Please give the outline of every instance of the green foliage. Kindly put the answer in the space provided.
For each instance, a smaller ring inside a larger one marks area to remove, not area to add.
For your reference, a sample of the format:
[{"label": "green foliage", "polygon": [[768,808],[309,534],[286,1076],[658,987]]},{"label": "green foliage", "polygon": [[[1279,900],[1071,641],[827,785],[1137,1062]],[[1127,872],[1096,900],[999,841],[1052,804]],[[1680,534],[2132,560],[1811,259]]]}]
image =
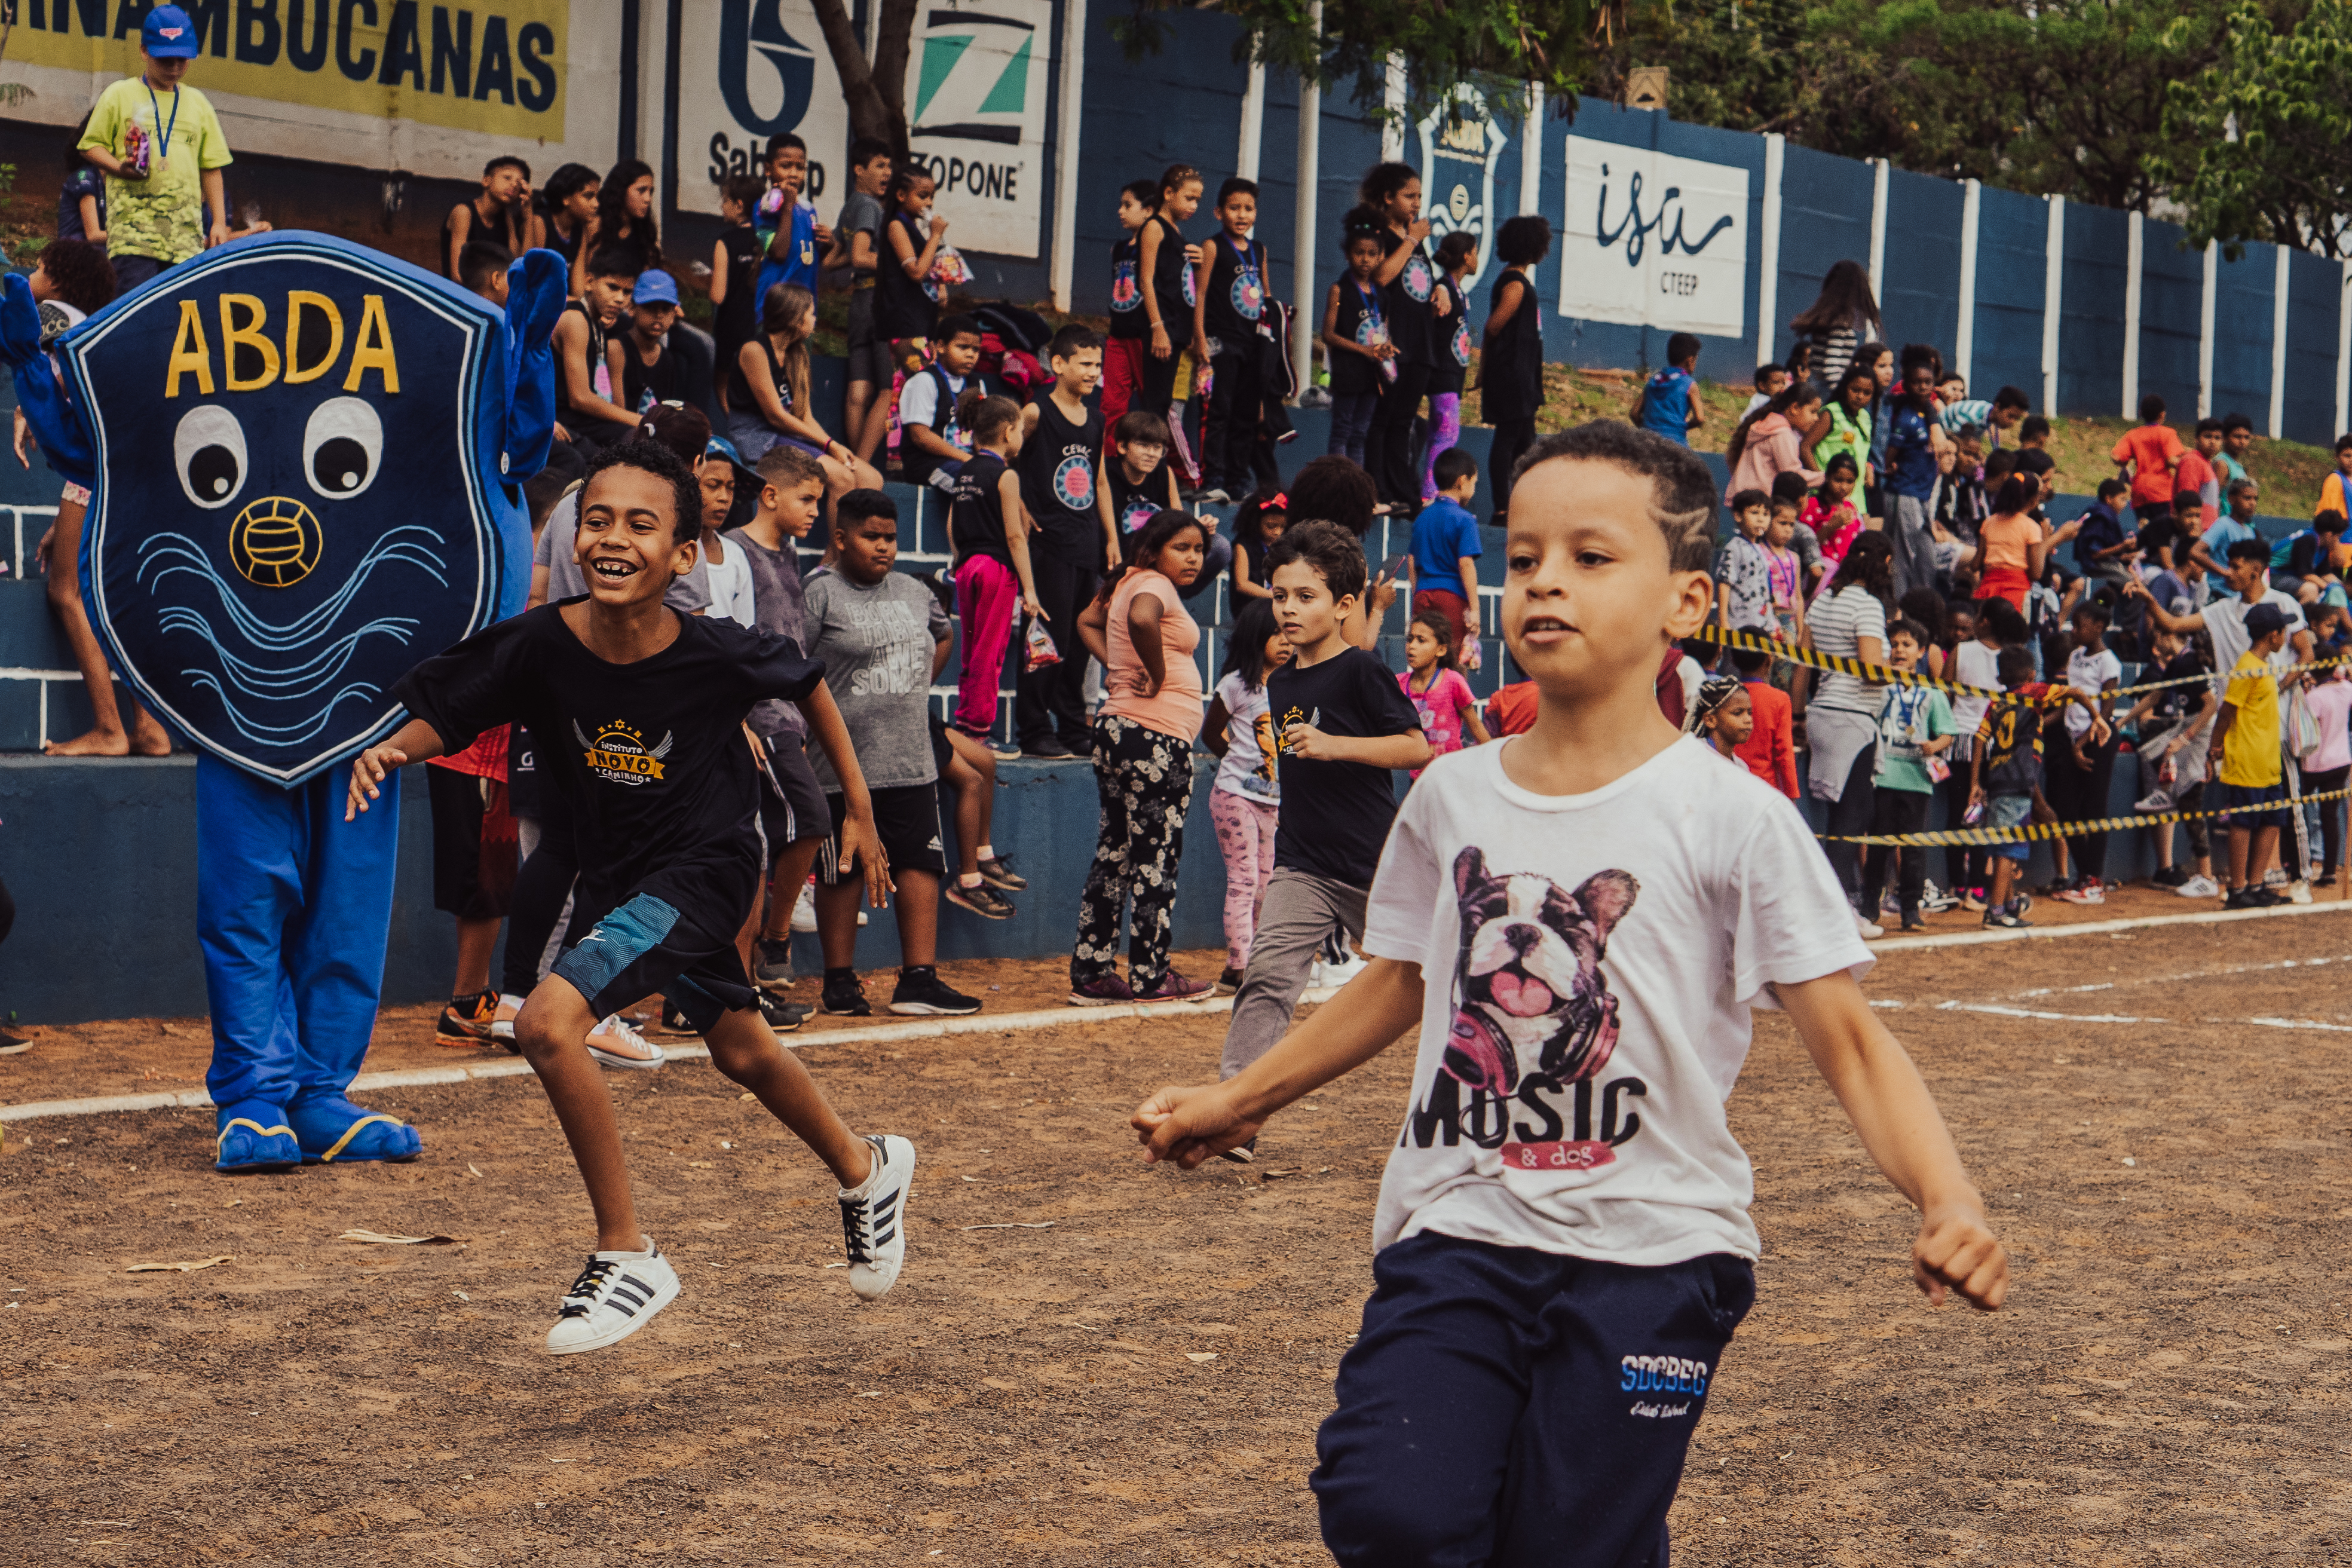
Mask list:
[{"label": "green foliage", "polygon": [[1671,111],[1680,120],[1784,135],[1803,145],[1855,158],[1885,158],[1900,168],[2114,206],[2144,208],[2164,192],[2156,164],[2167,149],[2166,110],[2170,86],[2220,58],[2225,36],[2221,13],[2176,0],[1681,0],[1633,11],[1622,38],[1607,51],[1593,77],[1596,92],[1612,97],[1634,65],[1672,68]]},{"label": "green foliage", "polygon": [[[1376,110],[1383,103],[1388,60],[1394,55],[1409,62],[1411,109],[1441,101],[1460,83],[1474,79],[1539,82],[1551,93],[1572,94],[1591,70],[1597,40],[1622,29],[1627,0],[1332,0],[1321,8],[1319,31],[1312,0],[1225,0],[1217,9],[1244,26],[1244,50],[1268,64],[1331,85],[1349,83],[1359,104]],[[1189,0],[1130,0],[1129,12],[1112,22],[1114,35],[1134,58],[1163,47],[1171,28],[1171,16],[1196,8]]]},{"label": "green foliage", "polygon": [[2226,49],[2206,70],[2173,84],[2165,121],[2173,153],[2165,163],[2178,199],[2188,210],[2191,242],[2222,241],[2234,258],[2250,238],[2317,247],[2333,258],[2347,254],[2347,225],[2352,222],[2352,11],[2337,0],[2321,0],[2286,31],[2252,0],[2242,0],[2225,15]]}]

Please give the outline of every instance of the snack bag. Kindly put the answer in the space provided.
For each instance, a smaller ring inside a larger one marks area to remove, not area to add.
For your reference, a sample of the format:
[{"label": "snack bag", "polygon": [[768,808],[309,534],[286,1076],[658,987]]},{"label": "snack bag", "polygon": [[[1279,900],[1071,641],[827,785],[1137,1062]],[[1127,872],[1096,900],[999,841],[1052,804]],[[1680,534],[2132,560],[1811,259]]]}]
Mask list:
[{"label": "snack bag", "polygon": [[146,179],[151,174],[151,144],[147,132],[134,122],[126,129],[125,150],[121,161],[123,167],[123,177],[134,180]]},{"label": "snack bag", "polygon": [[1479,637],[1470,636],[1465,638],[1461,651],[1459,664],[1464,673],[1475,673],[1482,668],[1483,661]]},{"label": "snack bag", "polygon": [[1062,658],[1044,620],[1033,617],[1029,622],[1025,635],[1024,668],[1031,672],[1060,663]]}]

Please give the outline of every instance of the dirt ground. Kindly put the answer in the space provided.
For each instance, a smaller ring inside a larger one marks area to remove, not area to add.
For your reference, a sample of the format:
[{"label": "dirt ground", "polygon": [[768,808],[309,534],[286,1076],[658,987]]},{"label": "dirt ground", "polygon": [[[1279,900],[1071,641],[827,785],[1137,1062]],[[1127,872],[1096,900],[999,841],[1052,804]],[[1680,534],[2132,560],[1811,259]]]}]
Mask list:
[{"label": "dirt ground", "polygon": [[[1101,1022],[1076,1016],[1067,1028],[855,1046],[804,1036],[798,1049],[857,1126],[903,1130],[922,1146],[908,1274],[886,1303],[859,1307],[840,1277],[837,1219],[822,1171],[705,1063],[613,1079],[648,1222],[677,1261],[686,1291],[648,1330],[606,1353],[553,1362],[538,1345],[587,1242],[585,1208],[551,1117],[526,1077],[376,1095],[426,1131],[420,1163],[231,1180],[205,1173],[208,1112],[161,1111],[13,1123],[0,1176],[11,1276],[0,1284],[0,1516],[10,1557],[27,1563],[565,1563],[1258,1564],[1324,1562],[1305,1479],[1333,1373],[1368,1289],[1370,1214],[1410,1064],[1399,1049],[1277,1120],[1255,1166],[1180,1175],[1138,1163],[1122,1118],[1152,1086],[1211,1072],[1223,1018]],[[1757,1163],[1760,1301],[1724,1360],[1674,1517],[1677,1564],[2326,1563],[2352,1561],[2345,1363],[2352,1325],[2339,1240],[2352,1205],[2343,1106],[2352,1100],[2352,1012],[2340,998],[2352,927],[2323,916],[1888,954],[1868,986],[1933,1083],[2016,1262],[2011,1310],[1993,1317],[1926,1307],[1907,1284],[1908,1210],[1877,1176],[1782,1020],[1765,1015],[1732,1121]],[[448,1247],[374,1247],[334,1239],[350,1226],[464,1237]],[[198,1273],[123,1273],[130,1263],[225,1256]]]}]

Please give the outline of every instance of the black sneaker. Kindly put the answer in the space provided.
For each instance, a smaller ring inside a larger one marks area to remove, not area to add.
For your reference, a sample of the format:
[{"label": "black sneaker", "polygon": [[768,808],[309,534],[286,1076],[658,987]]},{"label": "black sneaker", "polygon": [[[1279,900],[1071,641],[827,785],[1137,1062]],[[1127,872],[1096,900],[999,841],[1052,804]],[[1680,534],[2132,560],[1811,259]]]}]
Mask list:
[{"label": "black sneaker", "polygon": [[1039,760],[1071,760],[1080,755],[1057,736],[1050,736],[1037,742],[1024,744],[1025,754],[1030,758]]},{"label": "black sneaker", "polygon": [[793,982],[793,963],[790,940],[763,937],[758,938],[754,953],[754,983],[761,990],[780,992],[789,989]]},{"label": "black sneaker", "polygon": [[2008,908],[1988,909],[1983,918],[1983,925],[1990,929],[2024,929],[2033,924],[2012,906]]},{"label": "black sneaker", "polygon": [[2314,879],[2311,885],[2315,888],[2331,888],[2336,885],[2336,872],[2330,869],[2325,871],[2317,878]]},{"label": "black sneaker", "polygon": [[824,1015],[837,1016],[871,1016],[873,1010],[859,981],[853,973],[845,977],[825,976],[820,998],[820,1009]]},{"label": "black sneaker", "polygon": [[1216,984],[1215,991],[1216,994],[1233,994],[1237,993],[1243,982],[1244,974],[1243,970],[1228,966],[1222,971]]},{"label": "black sneaker", "polygon": [[758,1004],[761,1015],[775,1033],[782,1034],[795,1031],[803,1026],[812,1010],[805,1006],[787,1002],[763,990],[759,994]]},{"label": "black sneaker", "polygon": [[660,1034],[671,1037],[698,1037],[701,1032],[690,1023],[678,1006],[666,998],[657,1029]]},{"label": "black sneaker", "polygon": [[1008,857],[1000,856],[980,862],[977,868],[985,884],[1003,891],[1013,892],[1024,890],[1029,885],[1028,880],[1018,873]]},{"label": "black sneaker", "polygon": [[981,1000],[957,992],[940,981],[933,966],[902,968],[888,1007],[893,1014],[921,1016],[967,1016],[982,1011]]},{"label": "black sneaker", "polygon": [[950,882],[943,894],[947,901],[985,919],[1000,921],[1011,918],[1016,911],[1013,904],[984,881],[968,888],[958,881]]},{"label": "black sneaker", "polygon": [[2158,870],[2149,879],[2152,885],[2168,888],[2178,888],[2185,885],[2189,879],[2190,873],[2186,867],[2176,865]]}]

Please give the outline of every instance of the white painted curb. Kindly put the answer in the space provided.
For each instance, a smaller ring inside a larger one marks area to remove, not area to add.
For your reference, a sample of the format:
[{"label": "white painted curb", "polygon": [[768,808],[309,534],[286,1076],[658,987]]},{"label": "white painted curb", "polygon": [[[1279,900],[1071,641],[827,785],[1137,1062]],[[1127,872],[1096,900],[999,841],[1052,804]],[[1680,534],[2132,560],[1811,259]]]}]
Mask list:
[{"label": "white painted curb", "polygon": [[1934,949],[1994,942],[2042,940],[2185,924],[2228,922],[2292,916],[2309,916],[2352,910],[2352,901],[2330,900],[2305,905],[2286,905],[2266,910],[2213,910],[2168,916],[2151,916],[2015,930],[1994,928],[1927,936],[1885,939],[1865,943],[1873,953]]},{"label": "white painted curb", "polygon": [[[1092,1008],[1065,1007],[1011,1014],[927,1018],[883,1026],[780,1037],[793,1049],[804,1045],[870,1045],[955,1035],[1018,1032],[1128,1018],[1169,1017],[1231,1012],[1234,997],[1227,995],[1202,1001],[1116,1005]],[[197,1089],[0,1105],[0,1122],[173,1108],[205,1108],[213,1103],[206,1090]],[[361,1074],[349,1088],[355,1094],[382,1089],[444,1085],[529,1075],[532,1068],[519,1058],[470,1065]],[[666,1058],[672,1061],[708,1059],[709,1048],[699,1042],[662,1047]],[[1302,1002],[1320,1003],[1338,994],[1335,988],[1305,992]]]}]

